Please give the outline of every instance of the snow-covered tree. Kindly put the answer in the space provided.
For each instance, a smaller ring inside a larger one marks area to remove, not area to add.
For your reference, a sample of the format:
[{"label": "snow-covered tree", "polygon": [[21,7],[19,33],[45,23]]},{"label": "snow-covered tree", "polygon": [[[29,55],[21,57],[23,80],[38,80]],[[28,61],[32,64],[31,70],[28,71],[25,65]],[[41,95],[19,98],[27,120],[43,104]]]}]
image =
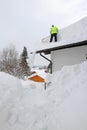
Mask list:
[{"label": "snow-covered tree", "polygon": [[8,47],[3,49],[3,50],[0,57],[1,61],[0,59],[0,70],[8,73],[12,75],[16,75],[16,70],[18,62],[18,52],[16,50],[14,45],[12,45]]},{"label": "snow-covered tree", "polygon": [[27,61],[28,57],[28,54],[26,46],[25,48],[24,46],[22,54],[20,56],[20,63],[19,64],[20,68],[19,66],[20,70],[19,68],[20,76],[22,76],[22,79],[25,75],[26,76],[30,75],[30,68]]}]

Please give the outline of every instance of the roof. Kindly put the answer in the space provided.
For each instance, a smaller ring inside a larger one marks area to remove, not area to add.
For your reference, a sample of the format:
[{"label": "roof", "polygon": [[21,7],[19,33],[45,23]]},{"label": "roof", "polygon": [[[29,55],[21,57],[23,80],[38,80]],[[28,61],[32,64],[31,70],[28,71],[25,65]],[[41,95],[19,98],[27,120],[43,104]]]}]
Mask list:
[{"label": "roof", "polygon": [[51,37],[48,37],[44,38],[40,44],[39,48],[36,50],[36,53],[40,53],[45,52],[43,53],[48,54],[52,51],[56,50],[69,48],[79,46],[87,45],[87,17],[84,18],[69,26],[63,29],[59,30],[58,37],[58,42],[55,42],[49,43],[49,38]]},{"label": "roof", "polygon": [[40,70],[36,70],[36,72],[28,77],[28,79],[38,82],[45,82],[47,74],[47,73],[41,70],[40,72]]},{"label": "roof", "polygon": [[31,80],[37,82],[45,82],[45,79],[38,75],[35,75],[31,77],[28,77],[28,80]]}]

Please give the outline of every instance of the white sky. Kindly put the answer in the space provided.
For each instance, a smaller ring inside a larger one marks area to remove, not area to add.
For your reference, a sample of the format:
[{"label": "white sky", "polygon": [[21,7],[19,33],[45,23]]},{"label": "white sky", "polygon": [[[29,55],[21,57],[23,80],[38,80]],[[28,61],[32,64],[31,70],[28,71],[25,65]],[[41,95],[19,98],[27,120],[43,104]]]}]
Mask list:
[{"label": "white sky", "polygon": [[36,45],[38,46],[37,40],[38,41],[39,41],[44,37],[48,36],[49,34],[49,29],[52,24],[53,24],[59,27],[59,29],[69,25],[70,24],[78,20],[83,17],[87,16],[87,1],[85,0],[42,0],[44,1],[38,0],[31,0],[33,1],[27,0],[0,0],[0,51],[4,46],[5,48],[8,44],[12,43],[18,47],[16,48],[20,50],[25,45],[30,50],[32,50]]}]

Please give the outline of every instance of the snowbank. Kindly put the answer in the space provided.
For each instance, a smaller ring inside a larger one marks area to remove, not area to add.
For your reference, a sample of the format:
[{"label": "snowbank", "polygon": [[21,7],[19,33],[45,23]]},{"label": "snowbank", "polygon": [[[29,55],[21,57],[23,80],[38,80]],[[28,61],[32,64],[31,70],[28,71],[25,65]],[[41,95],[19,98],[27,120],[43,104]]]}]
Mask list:
[{"label": "snowbank", "polygon": [[14,78],[14,77],[7,74],[3,73],[0,72],[0,129],[3,130],[9,130],[9,125],[13,124],[16,120],[17,112],[17,105],[19,102],[21,96],[19,95],[21,95],[20,86],[21,86],[19,80],[20,79]]},{"label": "snowbank", "polygon": [[0,129],[3,130],[54,130],[52,129],[59,130],[87,130],[87,78],[87,62],[78,65],[70,66],[66,66],[62,68],[62,70],[48,76],[49,81],[52,83],[48,85],[46,90],[44,90],[44,84],[27,81],[22,81],[18,79],[3,73],[0,73]]}]

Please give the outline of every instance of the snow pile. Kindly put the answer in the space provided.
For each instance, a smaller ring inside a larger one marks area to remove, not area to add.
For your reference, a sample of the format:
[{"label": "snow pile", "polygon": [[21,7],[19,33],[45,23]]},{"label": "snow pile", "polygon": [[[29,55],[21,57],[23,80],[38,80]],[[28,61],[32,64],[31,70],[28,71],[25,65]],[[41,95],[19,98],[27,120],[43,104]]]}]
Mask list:
[{"label": "snow pile", "polygon": [[70,66],[66,66],[62,68],[62,70],[55,73],[51,75],[48,75],[48,79],[51,83],[48,85],[46,90],[44,90],[44,84],[27,81],[22,81],[6,74],[2,73],[0,73],[0,129],[3,130],[54,130],[52,129],[59,130],[86,130],[87,128],[87,76],[87,62],[78,65]]},{"label": "snow pile", "polygon": [[19,102],[21,93],[19,92],[21,92],[20,89],[21,83],[20,85],[19,79],[15,78],[14,77],[7,74],[3,73],[0,72],[0,129],[3,130],[8,130],[9,128],[8,126],[15,122],[17,113],[17,105]]},{"label": "snow pile", "polygon": [[62,67],[64,68],[60,71],[55,73],[52,77],[52,84],[49,90],[48,91],[48,97],[50,101],[52,111],[51,112],[49,115],[52,113],[51,117],[53,117],[50,123],[54,122],[53,124],[55,129],[64,130],[86,130],[87,128],[86,122],[87,118],[87,83],[87,62],[82,63],[84,64],[78,65]]}]

